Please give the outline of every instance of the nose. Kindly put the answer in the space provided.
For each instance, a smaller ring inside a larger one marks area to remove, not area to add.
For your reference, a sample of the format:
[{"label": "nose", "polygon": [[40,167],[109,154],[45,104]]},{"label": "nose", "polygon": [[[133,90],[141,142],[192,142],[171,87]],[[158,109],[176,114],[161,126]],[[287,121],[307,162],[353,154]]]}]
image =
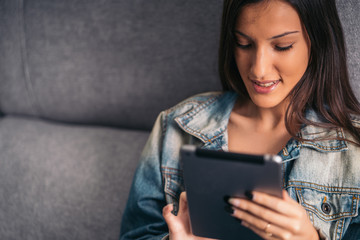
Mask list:
[{"label": "nose", "polygon": [[273,59],[272,58],[271,53],[269,53],[263,48],[257,48],[253,53],[250,69],[250,74],[249,78],[255,80],[272,80]]}]

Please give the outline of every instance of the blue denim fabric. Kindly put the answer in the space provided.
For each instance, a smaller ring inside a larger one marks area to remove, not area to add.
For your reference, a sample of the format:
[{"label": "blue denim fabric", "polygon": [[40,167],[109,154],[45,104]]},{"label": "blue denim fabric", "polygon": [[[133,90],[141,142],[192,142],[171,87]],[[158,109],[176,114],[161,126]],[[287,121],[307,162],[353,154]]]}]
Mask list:
[{"label": "blue denim fabric", "polygon": [[[168,234],[167,226],[162,216],[162,208],[169,203],[173,203],[177,213],[179,195],[184,190],[183,177],[179,159],[179,150],[183,144],[193,144],[203,148],[228,151],[227,126],[230,114],[237,99],[237,94],[230,92],[225,93],[207,93],[195,96],[184,101],[172,108],[161,113],[157,119],[150,137],[144,149],[139,166],[136,172],[126,208],[123,216],[120,239],[162,239]],[[325,140],[334,137],[340,137],[353,140],[350,134],[346,133],[341,129],[330,130],[312,126],[304,126],[299,133],[307,141],[301,142],[291,139],[279,154],[283,160],[283,186],[292,198],[297,201],[305,208],[312,223],[327,239],[342,239],[349,229],[346,239],[358,239],[360,218],[358,214],[359,208],[360,184],[360,149],[349,142],[338,140]],[[314,111],[308,110],[307,118],[314,121],[321,121]],[[359,118],[354,117],[353,122],[356,126],[360,125]],[[312,141],[320,138],[324,140]]]}]

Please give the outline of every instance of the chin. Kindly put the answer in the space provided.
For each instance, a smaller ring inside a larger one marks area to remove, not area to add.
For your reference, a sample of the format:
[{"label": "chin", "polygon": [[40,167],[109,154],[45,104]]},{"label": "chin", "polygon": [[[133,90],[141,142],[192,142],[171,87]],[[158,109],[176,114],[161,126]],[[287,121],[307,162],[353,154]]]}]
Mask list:
[{"label": "chin", "polygon": [[279,107],[285,104],[286,103],[282,100],[277,100],[277,101],[273,99],[267,99],[261,98],[263,99],[258,99],[254,98],[256,99],[252,99],[252,101],[257,107],[265,109],[271,109]]}]

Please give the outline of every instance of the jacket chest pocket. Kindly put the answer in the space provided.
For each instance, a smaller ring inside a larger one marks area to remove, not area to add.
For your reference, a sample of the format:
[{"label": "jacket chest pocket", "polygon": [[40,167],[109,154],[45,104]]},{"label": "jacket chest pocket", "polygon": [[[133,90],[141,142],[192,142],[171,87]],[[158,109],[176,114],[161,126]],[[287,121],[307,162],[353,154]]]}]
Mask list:
[{"label": "jacket chest pocket", "polygon": [[309,217],[313,223],[314,226],[322,231],[326,235],[328,239],[341,239],[344,235],[346,230],[350,223],[352,218],[358,215],[359,194],[348,191],[334,190],[329,186],[328,189],[304,188],[296,188],[296,192],[299,199],[300,204],[307,210]]},{"label": "jacket chest pocket", "polygon": [[174,213],[177,214],[178,210],[178,203],[181,192],[185,191],[184,186],[182,171],[177,169],[163,167],[162,170],[163,181],[164,185],[164,189],[166,201],[168,203],[173,203],[174,205]]}]

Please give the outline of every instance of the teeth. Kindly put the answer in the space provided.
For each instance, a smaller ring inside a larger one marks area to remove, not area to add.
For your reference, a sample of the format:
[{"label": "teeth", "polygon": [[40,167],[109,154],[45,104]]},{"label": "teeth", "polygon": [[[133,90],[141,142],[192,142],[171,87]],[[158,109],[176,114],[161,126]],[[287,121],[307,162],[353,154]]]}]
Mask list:
[{"label": "teeth", "polygon": [[277,82],[263,83],[265,84],[259,83],[256,82],[256,84],[262,87],[269,87],[275,84]]}]

